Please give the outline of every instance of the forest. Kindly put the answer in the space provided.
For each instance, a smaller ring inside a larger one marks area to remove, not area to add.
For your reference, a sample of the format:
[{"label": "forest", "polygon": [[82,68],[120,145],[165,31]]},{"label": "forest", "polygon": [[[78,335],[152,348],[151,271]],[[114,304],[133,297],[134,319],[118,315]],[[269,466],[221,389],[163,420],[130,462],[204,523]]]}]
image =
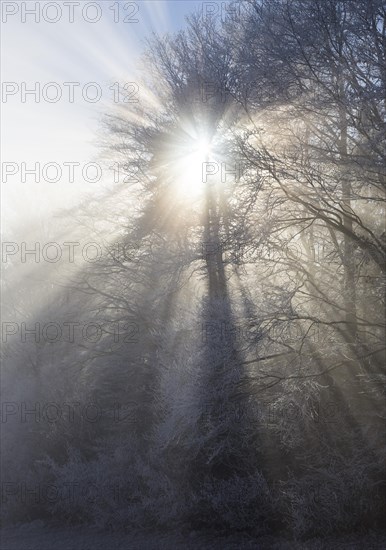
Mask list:
[{"label": "forest", "polygon": [[[4,527],[40,521],[47,525],[87,526],[115,533],[179,533],[202,537],[191,548],[382,548],[375,543],[385,526],[385,367],[386,9],[382,0],[245,0],[223,20],[193,12],[184,31],[149,37],[143,57],[143,74],[137,90],[125,89],[129,101],[109,106],[99,126],[100,162],[110,168],[114,181],[101,192],[88,196],[77,209],[61,211],[53,225],[39,228],[47,243],[67,243],[68,255],[52,261],[52,250],[33,264],[29,253],[9,255],[3,266],[2,469],[2,520]],[[330,541],[336,537],[350,537],[346,547]],[[191,547],[183,542],[164,547]]]}]

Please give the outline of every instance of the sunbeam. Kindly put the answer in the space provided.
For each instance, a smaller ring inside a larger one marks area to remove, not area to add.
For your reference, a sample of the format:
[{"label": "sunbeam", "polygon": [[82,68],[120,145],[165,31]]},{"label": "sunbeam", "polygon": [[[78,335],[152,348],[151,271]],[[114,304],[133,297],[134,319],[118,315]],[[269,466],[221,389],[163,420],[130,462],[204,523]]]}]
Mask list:
[{"label": "sunbeam", "polygon": [[385,11],[381,0],[264,0],[201,2],[194,0],[42,2],[1,2],[2,46],[2,268],[1,539],[6,549],[147,548],[227,549],[236,548],[386,548],[385,529],[385,277],[386,273],[385,178]]}]

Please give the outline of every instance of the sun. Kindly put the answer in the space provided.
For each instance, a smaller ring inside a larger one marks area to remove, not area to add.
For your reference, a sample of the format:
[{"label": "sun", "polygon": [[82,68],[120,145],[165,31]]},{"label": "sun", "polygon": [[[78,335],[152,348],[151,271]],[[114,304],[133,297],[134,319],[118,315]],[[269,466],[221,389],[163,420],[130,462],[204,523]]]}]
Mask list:
[{"label": "sun", "polygon": [[209,139],[205,138],[202,138],[197,142],[196,149],[197,156],[203,159],[209,158],[211,154],[211,144],[209,140]]},{"label": "sun", "polygon": [[183,194],[186,198],[198,198],[205,193],[205,171],[207,163],[214,162],[213,153],[210,140],[205,135],[193,140],[185,149],[183,153],[180,157],[177,164],[177,172],[178,176],[177,181],[178,191]]}]

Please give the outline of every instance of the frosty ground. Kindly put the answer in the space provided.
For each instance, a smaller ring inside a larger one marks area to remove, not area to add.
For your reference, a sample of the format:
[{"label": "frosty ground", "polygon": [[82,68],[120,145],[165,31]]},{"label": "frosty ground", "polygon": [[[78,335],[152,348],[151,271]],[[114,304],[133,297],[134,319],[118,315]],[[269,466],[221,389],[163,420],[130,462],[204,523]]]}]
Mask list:
[{"label": "frosty ground", "polygon": [[0,550],[104,550],[108,548],[116,550],[144,550],[199,549],[260,549],[287,550],[298,549],[303,550],[368,549],[386,549],[386,533],[375,531],[365,534],[355,534],[338,537],[327,537],[323,539],[312,539],[302,542],[294,540],[290,541],[279,537],[265,537],[254,539],[242,534],[236,534],[229,536],[221,536],[209,533],[203,533],[193,532],[186,534],[172,532],[166,533],[112,533],[80,527],[68,528],[47,527],[42,521],[1,529],[0,542]]}]

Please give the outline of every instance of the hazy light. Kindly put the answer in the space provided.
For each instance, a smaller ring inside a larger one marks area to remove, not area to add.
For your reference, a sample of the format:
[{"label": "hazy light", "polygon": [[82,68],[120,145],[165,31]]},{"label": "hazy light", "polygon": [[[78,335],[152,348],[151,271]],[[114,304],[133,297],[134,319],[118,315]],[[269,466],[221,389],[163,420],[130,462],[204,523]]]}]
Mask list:
[{"label": "hazy light", "polygon": [[198,141],[196,151],[198,156],[199,156],[204,160],[211,155],[211,145],[210,141],[206,138],[203,138]]},{"label": "hazy light", "polygon": [[[114,183],[111,170],[105,169],[99,182],[89,183],[80,175],[70,182],[64,175],[63,163],[79,162],[81,167],[89,162],[98,161],[100,151],[96,142],[102,116],[113,107],[117,109],[126,105],[117,99],[112,87],[117,82],[138,84],[138,100],[155,105],[157,99],[142,81],[142,66],[140,56],[144,48],[144,39],[153,32],[164,34],[185,26],[185,15],[202,5],[198,1],[176,2],[169,0],[152,1],[142,0],[138,5],[138,13],[132,18],[139,21],[128,24],[123,19],[131,19],[130,11],[136,3],[107,2],[96,0],[102,12],[101,19],[91,24],[85,20],[81,6],[75,7],[73,24],[69,22],[68,9],[60,10],[62,15],[56,24],[41,16],[38,25],[33,14],[27,16],[23,23],[20,8],[2,26],[2,78],[4,82],[14,82],[19,90],[2,103],[2,114],[4,118],[4,133],[1,148],[3,161],[17,163],[18,171],[2,189],[3,226],[23,227],[24,220],[45,219],[65,207],[77,207],[86,192],[92,194]],[[32,170],[37,162],[42,166],[51,162],[59,164],[63,170],[63,177],[56,183],[45,181],[41,174],[37,183],[32,173],[23,183],[21,176],[21,164]],[[37,99],[30,93],[22,103],[20,90],[23,83],[26,89],[35,89],[36,83],[42,88],[51,81],[61,89],[61,98],[55,103],[45,101],[40,92]],[[82,93],[84,85],[91,82],[96,83],[102,90],[101,100],[94,103],[86,101]],[[73,102],[68,100],[68,82],[76,83]],[[36,3],[36,12],[42,13],[42,3]],[[119,12],[119,22],[113,18]]]},{"label": "hazy light", "polygon": [[[191,140],[191,144],[179,158],[175,165],[178,175],[177,182],[178,190],[187,198],[197,198],[203,195],[206,187],[204,183],[204,179],[203,174],[205,170],[205,163],[213,160],[213,154],[210,140],[205,136],[199,136]],[[174,164],[173,160],[170,161]]]}]

